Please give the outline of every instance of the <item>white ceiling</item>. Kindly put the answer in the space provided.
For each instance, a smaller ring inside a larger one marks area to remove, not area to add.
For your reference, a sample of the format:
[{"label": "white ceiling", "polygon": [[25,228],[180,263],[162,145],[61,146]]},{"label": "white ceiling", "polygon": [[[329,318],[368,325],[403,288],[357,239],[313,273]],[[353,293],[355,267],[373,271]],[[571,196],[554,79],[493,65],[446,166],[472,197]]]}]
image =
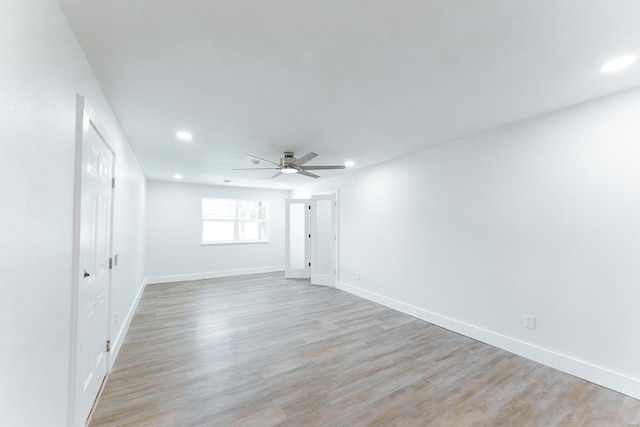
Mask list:
[{"label": "white ceiling", "polygon": [[[168,181],[178,172],[188,182],[222,184],[226,178],[234,185],[277,188],[279,182],[290,188],[299,183],[309,183],[312,179],[289,174],[269,181],[273,171],[241,172],[230,169],[254,166],[246,153],[277,161],[284,151],[294,151],[297,158],[313,150],[320,155],[308,165],[341,164],[348,159],[363,167],[490,128],[640,85],[640,63],[618,74],[602,75],[598,68],[608,59],[626,53],[640,54],[640,0],[180,0],[59,0],[148,178]],[[174,138],[177,130],[189,130],[195,138],[188,144]],[[339,175],[349,171],[318,171],[323,178]]]}]

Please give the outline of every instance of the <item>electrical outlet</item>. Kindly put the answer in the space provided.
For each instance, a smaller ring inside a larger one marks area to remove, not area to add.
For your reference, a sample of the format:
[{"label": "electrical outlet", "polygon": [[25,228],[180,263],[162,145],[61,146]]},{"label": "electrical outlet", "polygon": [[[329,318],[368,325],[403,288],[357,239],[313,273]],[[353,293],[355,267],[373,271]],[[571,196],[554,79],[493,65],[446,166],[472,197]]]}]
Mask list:
[{"label": "electrical outlet", "polygon": [[524,327],[528,329],[535,330],[536,328],[536,317],[531,315],[524,315]]}]

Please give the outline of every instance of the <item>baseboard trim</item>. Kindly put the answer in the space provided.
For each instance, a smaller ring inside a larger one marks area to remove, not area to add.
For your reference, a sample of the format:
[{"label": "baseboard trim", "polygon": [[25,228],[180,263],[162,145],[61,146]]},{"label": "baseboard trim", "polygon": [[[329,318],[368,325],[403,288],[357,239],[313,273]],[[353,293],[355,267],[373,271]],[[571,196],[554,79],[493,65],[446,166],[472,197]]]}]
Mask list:
[{"label": "baseboard trim", "polygon": [[570,374],[637,399],[640,399],[640,380],[564,354],[491,331],[451,318],[424,309],[359,287],[343,282],[338,282],[337,288],[412,316],[485,343]]},{"label": "baseboard trim", "polygon": [[110,373],[121,348],[131,323],[147,284],[147,280],[144,278],[139,288],[133,303],[130,308],[115,339],[112,341],[111,354],[108,360],[109,364],[107,372]]},{"label": "baseboard trim", "polygon": [[210,272],[198,273],[175,275],[146,277],[147,284],[157,284],[175,282],[194,280],[199,280],[224,277],[228,277],[252,274],[267,273],[284,271],[284,265],[272,266],[251,268],[232,270],[226,270]]}]

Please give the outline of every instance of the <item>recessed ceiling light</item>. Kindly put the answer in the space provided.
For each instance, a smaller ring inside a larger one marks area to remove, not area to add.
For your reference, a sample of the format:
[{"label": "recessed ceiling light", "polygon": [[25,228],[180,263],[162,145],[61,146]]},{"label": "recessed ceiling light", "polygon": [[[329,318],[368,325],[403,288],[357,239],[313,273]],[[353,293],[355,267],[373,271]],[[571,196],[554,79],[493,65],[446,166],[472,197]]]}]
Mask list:
[{"label": "recessed ceiling light", "polygon": [[351,167],[355,165],[356,164],[352,161],[347,161],[344,163],[345,167]]},{"label": "recessed ceiling light", "polygon": [[176,133],[176,137],[184,141],[191,141],[192,139],[192,135],[188,132],[184,131],[180,131]]},{"label": "recessed ceiling light", "polygon": [[627,67],[634,63],[637,59],[637,55],[625,55],[627,56],[622,56],[614,59],[604,64],[599,70],[604,73],[608,73],[618,71]]},{"label": "recessed ceiling light", "polygon": [[178,174],[174,174],[173,177],[175,179],[182,179],[183,177],[183,176]]}]

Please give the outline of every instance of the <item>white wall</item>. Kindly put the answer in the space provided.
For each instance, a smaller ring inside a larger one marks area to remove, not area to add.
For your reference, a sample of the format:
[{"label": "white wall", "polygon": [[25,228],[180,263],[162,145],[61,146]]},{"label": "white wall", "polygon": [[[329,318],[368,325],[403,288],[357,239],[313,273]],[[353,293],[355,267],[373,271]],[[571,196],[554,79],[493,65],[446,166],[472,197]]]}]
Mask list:
[{"label": "white wall", "polygon": [[[640,342],[637,338],[640,291],[640,88],[467,138],[294,192],[295,197],[337,188],[340,192],[340,287],[381,302],[433,322],[640,398]],[[537,330],[523,329],[524,314],[537,315]]]},{"label": "white wall", "polygon": [[116,171],[116,184],[114,198],[114,219],[113,252],[118,255],[118,262],[112,270],[112,281],[110,290],[109,321],[110,338],[112,342],[112,356],[109,361],[111,367],[114,363],[143,290],[144,266],[144,244],[146,188],[146,180],[136,159],[127,144],[120,144],[120,149],[116,153],[117,166]]},{"label": "white wall", "polygon": [[97,117],[109,134],[117,160],[116,170],[119,181],[127,184],[116,190],[114,236],[116,249],[122,254],[121,264],[114,273],[113,296],[114,306],[126,313],[142,280],[142,226],[145,182],[141,171],[121,132],[78,43],[56,1],[5,0],[0,15],[0,142],[3,151],[0,160],[0,366],[4,367],[0,386],[0,426],[64,426],[68,424],[72,315],[72,272],[76,93],[84,95],[97,113]]},{"label": "white wall", "polygon": [[[262,272],[284,270],[284,204],[288,191],[257,189],[153,181],[147,181],[146,238],[146,275],[149,283],[196,279]],[[270,204],[270,243],[254,243],[201,245],[202,227],[202,197],[268,200]]]}]

